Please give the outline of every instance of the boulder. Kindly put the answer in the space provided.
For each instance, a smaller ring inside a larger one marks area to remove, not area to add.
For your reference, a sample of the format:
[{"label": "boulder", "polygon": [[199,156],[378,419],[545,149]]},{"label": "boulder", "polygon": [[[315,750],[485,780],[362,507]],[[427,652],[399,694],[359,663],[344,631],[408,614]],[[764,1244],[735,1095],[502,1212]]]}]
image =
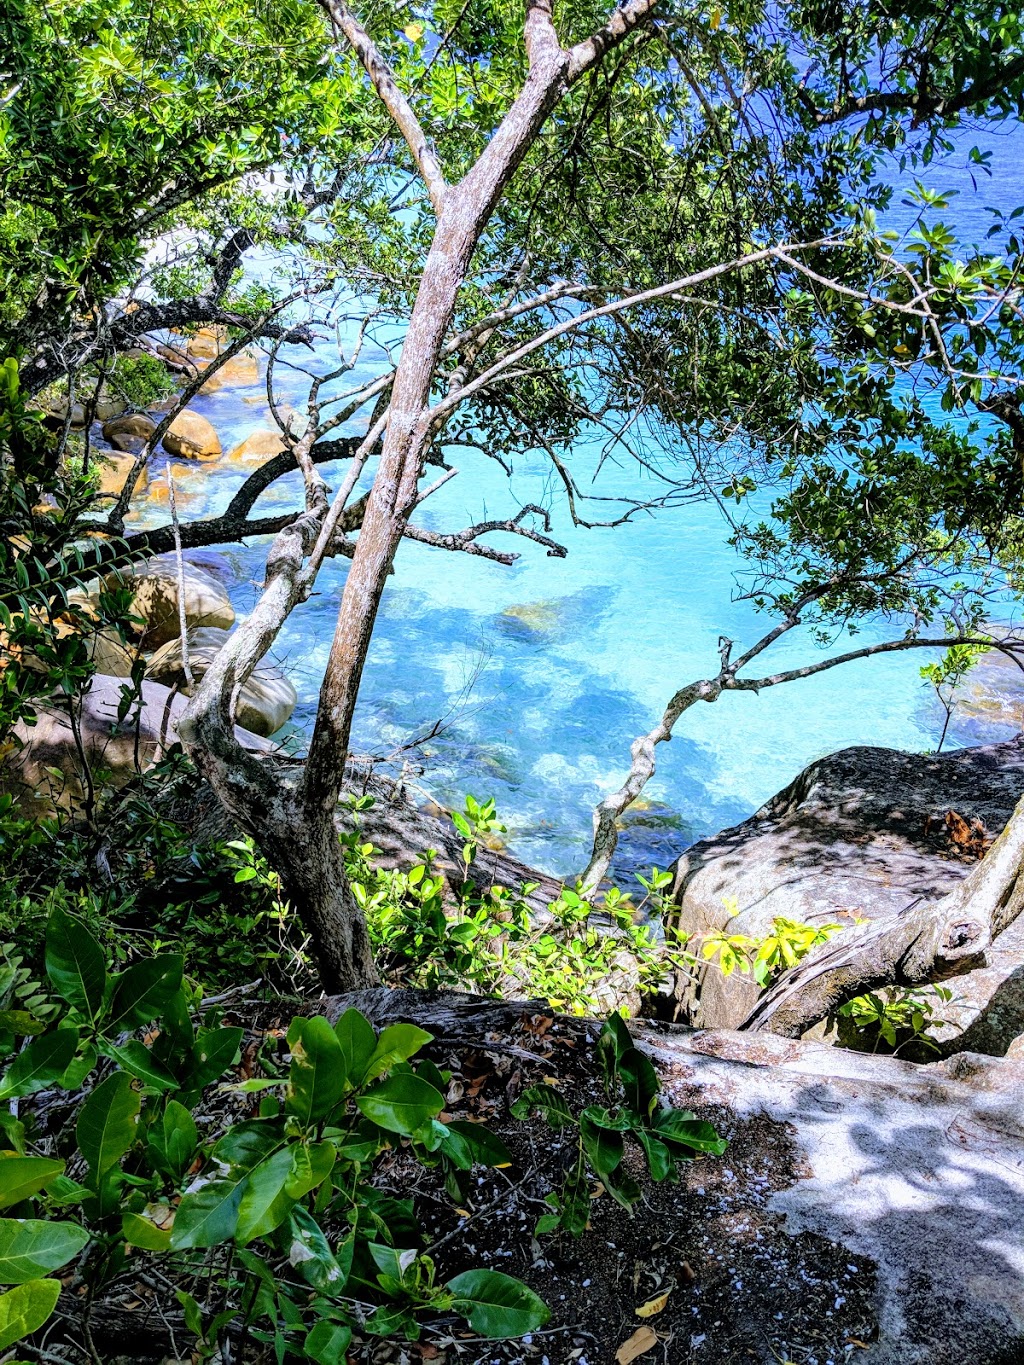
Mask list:
[{"label": "boulder", "polygon": [[169,454],[188,459],[208,460],[216,458],[223,452],[216,430],[208,420],[187,409],[176,417],[162,438],[162,445]]},{"label": "boulder", "polygon": [[[683,931],[698,938],[724,928],[759,939],[767,933],[775,916],[813,924],[846,924],[898,914],[925,900],[939,899],[972,868],[975,852],[956,843],[945,820],[951,809],[968,821],[979,820],[993,836],[1003,827],[1024,790],[1024,743],[1019,739],[930,757],[865,746],[847,749],[812,764],[746,822],[693,845],[675,864],[672,898],[677,906],[673,919]],[[955,1035],[978,1022],[999,986],[1020,965],[1024,924],[1001,935],[986,957],[984,980],[972,973],[948,982],[957,998],[942,1011]],[[686,1006],[690,1021],[713,1027],[736,1027],[757,999],[758,987],[737,972],[728,978],[712,967],[704,970],[697,994]],[[1024,1015],[1004,1021],[1010,1032],[1001,1048],[1024,1029]]]},{"label": "boulder", "polygon": [[117,678],[129,678],[138,652],[126,645],[115,630],[108,628],[102,628],[89,639],[89,655],[99,674]]},{"label": "boulder", "polygon": [[[142,642],[147,649],[155,649],[178,636],[180,627],[178,566],[173,555],[158,556],[130,570],[136,586],[131,611],[146,621]],[[220,583],[202,568],[185,561],[183,567],[185,598],[185,619],[187,627],[212,626],[225,629],[234,623],[235,614],[228,595]]]},{"label": "boulder", "polygon": [[262,462],[275,456],[285,449],[285,441],[278,430],[258,430],[247,437],[232,449],[228,457],[231,462]]},{"label": "boulder", "polygon": [[[94,783],[119,787],[162,756],[177,739],[175,721],[188,701],[168,688],[152,682],[143,682],[141,703],[133,706],[124,720],[117,720],[124,684],[122,678],[96,675],[82,698],[78,718],[79,733]],[[80,754],[66,710],[55,702],[49,706],[39,706],[37,723],[32,727],[20,722],[14,729],[16,746],[7,754],[0,773],[0,786],[16,796],[22,809],[45,816],[57,808],[68,810],[81,805],[86,785]],[[251,750],[268,750],[267,740],[236,727],[238,738]]]},{"label": "boulder", "polygon": [[[289,680],[275,667],[261,664],[240,690],[235,713],[236,720],[247,729],[262,736],[272,735],[286,723],[297,705],[297,695]],[[188,632],[190,670],[196,683],[201,679],[229,637],[229,631],[212,627],[201,627]],[[168,642],[154,654],[147,667],[147,676],[168,686],[176,686],[181,692],[190,693],[184,671],[182,641],[179,637]]]},{"label": "boulder", "polygon": [[146,414],[136,413],[127,415],[114,417],[103,424],[102,431],[103,438],[116,450],[135,452],[139,442],[144,442],[152,436],[157,426]]},{"label": "boulder", "polygon": [[[134,466],[135,453],[128,454],[121,451],[100,452],[95,459],[99,475],[99,492],[106,495],[119,496]],[[141,471],[135,492],[145,489],[148,483],[148,473],[145,468]]]},{"label": "boulder", "polygon": [[[260,383],[260,371],[258,359],[253,353],[243,351],[227,360],[202,386],[200,392],[204,394],[212,393],[229,386],[250,387]],[[200,363],[200,368],[205,368],[210,362]]]},{"label": "boulder", "polygon": [[188,341],[186,347],[187,354],[192,358],[209,360],[218,356],[228,341],[228,331],[225,325],[212,325],[200,328]]}]

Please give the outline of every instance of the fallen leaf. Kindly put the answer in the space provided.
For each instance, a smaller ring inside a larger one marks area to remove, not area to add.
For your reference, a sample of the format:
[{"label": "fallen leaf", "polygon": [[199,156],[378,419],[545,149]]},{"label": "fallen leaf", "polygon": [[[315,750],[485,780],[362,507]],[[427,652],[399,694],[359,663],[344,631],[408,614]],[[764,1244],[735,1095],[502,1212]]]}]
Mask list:
[{"label": "fallen leaf", "polygon": [[658,1338],[656,1334],[650,1327],[645,1326],[640,1328],[618,1348],[615,1358],[617,1365],[628,1365],[642,1355],[649,1351],[658,1344]]},{"label": "fallen leaf", "polygon": [[636,1316],[640,1318],[648,1318],[656,1315],[663,1311],[667,1304],[671,1290],[669,1290],[649,1300],[635,1310]]}]

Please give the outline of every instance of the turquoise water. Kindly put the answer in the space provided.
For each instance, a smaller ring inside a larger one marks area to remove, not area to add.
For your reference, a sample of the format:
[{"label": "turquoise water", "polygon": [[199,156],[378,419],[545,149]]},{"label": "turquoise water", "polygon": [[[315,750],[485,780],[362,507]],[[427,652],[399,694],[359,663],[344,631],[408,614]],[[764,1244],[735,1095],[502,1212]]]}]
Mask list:
[{"label": "turquoise water", "polygon": [[[427,525],[456,530],[486,516],[508,516],[529,500],[552,505],[555,535],[570,550],[566,559],[548,558],[539,545],[502,538],[522,556],[512,569],[406,542],[386,593],[363,684],[354,737],[358,749],[384,755],[443,721],[443,731],[413,756],[420,788],[451,805],[466,792],[497,798],[514,852],[548,870],[565,875],[585,865],[592,807],[625,774],[632,739],[651,728],[675,688],[717,670],[719,635],[750,643],[766,626],[747,603],[734,601],[739,566],[717,509],[688,505],[611,530],[574,530],[552,490],[544,462],[521,467],[510,485],[498,465],[469,451],[454,461],[462,472],[422,510]],[[866,661],[760,694],[729,694],[713,705],[699,704],[681,719],[671,744],[659,747],[659,770],[623,838],[618,871],[669,861],[695,839],[747,816],[812,759],[849,744],[877,744],[919,751],[936,747],[943,714],[919,674],[923,651]],[[293,729],[309,730],[345,571],[343,561],[322,573],[317,595],[291,617],[274,652],[300,694]],[[929,182],[944,174],[963,191],[955,216],[967,235],[981,236],[984,203],[1013,203],[1018,140],[997,143],[997,175],[973,193],[969,178],[954,169],[936,168]],[[220,509],[247,473],[225,461],[201,467],[173,466],[181,510],[191,516]],[[196,407],[217,426],[225,450],[270,421],[259,390],[232,389],[199,400]],[[204,557],[229,577],[237,611],[252,608],[267,545],[256,543]],[[765,672],[820,657],[811,641],[792,639],[766,656]],[[949,739],[955,744],[1010,737],[1011,727],[955,722]],[[257,505],[256,514],[296,507],[296,483],[286,479]],[[892,636],[894,630],[868,625],[854,644]],[[635,486],[633,473],[619,472],[619,488]],[[164,510],[152,508],[144,519],[163,520]]]}]

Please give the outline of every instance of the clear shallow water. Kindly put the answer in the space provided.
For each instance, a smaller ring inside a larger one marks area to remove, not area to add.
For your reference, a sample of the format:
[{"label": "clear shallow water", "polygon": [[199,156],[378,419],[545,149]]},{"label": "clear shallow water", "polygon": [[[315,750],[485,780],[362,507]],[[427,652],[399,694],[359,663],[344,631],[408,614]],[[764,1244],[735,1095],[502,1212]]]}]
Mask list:
[{"label": "clear shallow water", "polygon": [[[464,792],[496,797],[514,852],[543,868],[565,875],[585,865],[593,804],[622,781],[633,738],[652,727],[676,687],[716,671],[719,635],[749,643],[767,627],[747,603],[732,601],[739,565],[717,510],[694,504],[610,530],[574,530],[556,498],[554,534],[570,549],[567,559],[547,558],[541,546],[503,538],[522,558],[511,568],[406,542],[386,592],[363,683],[354,739],[359,750],[385,754],[444,719],[444,730],[420,750],[421,786],[446,804],[460,803]],[[659,753],[659,768],[622,841],[619,871],[671,860],[690,842],[747,816],[813,759],[850,744],[877,744],[921,751],[936,747],[943,714],[919,674],[924,651],[866,661],[761,693],[729,695],[689,710]],[[546,501],[547,473],[542,463],[519,470],[510,487],[498,465],[470,453],[455,461],[462,472],[422,510],[425,524],[456,530],[486,516],[508,516],[526,501]],[[274,652],[300,694],[292,728],[309,733],[345,570],[343,561],[324,570],[317,595],[287,623]],[[973,191],[969,176],[939,167],[927,183],[957,185],[962,193],[949,215],[969,237],[982,237],[985,203],[1018,203],[1020,138],[995,140],[997,174]],[[224,461],[194,468],[175,461],[174,474],[182,515],[210,514],[222,508],[248,471]],[[196,407],[218,427],[225,451],[270,421],[260,390],[231,389],[199,400]],[[249,548],[196,553],[229,573],[236,611],[250,610],[262,575],[266,543],[254,542]],[[1010,737],[1015,727],[954,721],[948,743],[974,743]],[[820,657],[810,641],[793,639],[765,656],[765,672]],[[295,508],[297,484],[289,478],[260,500],[255,514]],[[853,645],[891,636],[881,625],[865,628]],[[164,520],[165,508],[145,509],[144,520]]]}]

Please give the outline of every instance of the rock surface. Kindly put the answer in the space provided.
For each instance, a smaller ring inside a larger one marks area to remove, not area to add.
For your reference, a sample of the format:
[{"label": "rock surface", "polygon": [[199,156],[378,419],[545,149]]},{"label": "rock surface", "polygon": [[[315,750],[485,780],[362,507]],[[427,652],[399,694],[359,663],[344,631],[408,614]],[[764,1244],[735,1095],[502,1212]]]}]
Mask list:
[{"label": "rock surface", "polygon": [[[412,1021],[443,1043],[431,1056],[458,1074],[466,1056],[487,1055],[486,1070],[498,1073],[488,1097],[487,1121],[513,1150],[512,1186],[474,1219],[474,1254],[494,1248],[493,1265],[512,1266],[552,1305],[552,1319],[542,1348],[552,1365],[605,1365],[641,1325],[636,1308],[661,1295],[661,1307],[646,1323],[656,1337],[640,1360],[679,1365],[1013,1365],[1024,1359],[1024,1259],[1019,1229],[1024,1210],[1024,1063],[968,1055],[925,1066],[767,1036],[630,1023],[633,1039],[654,1061],[666,1099],[710,1121],[729,1144],[724,1154],[683,1164],[678,1185],[651,1183],[638,1161],[629,1168],[642,1185],[642,1203],[632,1218],[606,1198],[595,1198],[587,1232],[567,1249],[529,1236],[546,1186],[569,1158],[558,1133],[522,1135],[522,1126],[504,1121],[503,1106],[542,1075],[575,1107],[603,1101],[594,1022],[554,1015],[540,1002],[497,1001],[446,992],[375,990],[330,997],[322,1004],[329,1021],[354,1005],[377,1024]],[[530,1353],[506,1355],[495,1345],[492,1361],[523,1363]]]},{"label": "rock surface", "polygon": [[187,459],[208,460],[219,457],[222,452],[221,444],[215,428],[207,419],[187,409],[175,418],[162,438],[162,445],[169,454]]},{"label": "rock surface", "polygon": [[146,414],[136,413],[113,418],[102,425],[102,437],[115,449],[134,453],[135,447],[140,441],[144,442],[152,436],[156,428],[156,424]]},{"label": "rock surface", "polygon": [[[177,739],[174,722],[186,704],[186,698],[157,683],[143,682],[141,705],[135,704],[121,722],[117,715],[124,684],[121,678],[97,674],[82,698],[78,726],[83,749],[95,782],[105,781],[119,787],[159,758]],[[78,747],[67,711],[55,705],[38,707],[38,723],[30,727],[20,723],[14,729],[15,740],[23,747],[8,754],[0,774],[0,785],[17,796],[22,807],[44,814],[54,808],[68,809],[82,804],[87,784]],[[270,747],[265,739],[238,728],[236,732],[248,749],[263,750]]]},{"label": "rock surface", "polygon": [[[133,614],[140,616],[147,622],[143,637],[144,647],[154,650],[180,634],[179,589],[179,573],[175,557],[159,555],[132,569],[136,585],[132,608]],[[229,598],[222,585],[210,574],[196,565],[185,560],[183,567],[186,627],[210,626],[225,629],[234,623],[235,614]]]},{"label": "rock surface", "polygon": [[[295,708],[298,699],[295,690],[280,669],[261,663],[240,691],[235,713],[238,723],[260,736],[271,736],[287,722]],[[230,636],[227,630],[211,627],[200,627],[188,632],[190,672],[198,683]],[[190,695],[184,671],[182,641],[179,637],[164,645],[154,654],[147,667],[147,676],[168,686],[177,686],[180,691]]]},{"label": "rock surface", "polygon": [[271,458],[285,449],[285,442],[280,432],[276,430],[256,430],[231,450],[229,457],[231,462],[242,461],[260,461]]},{"label": "rock surface", "polygon": [[[1024,742],[1015,740],[930,757],[877,748],[849,748],[812,764],[750,819],[692,846],[675,865],[673,896],[679,906],[677,921],[685,932],[699,936],[725,928],[754,937],[764,936],[776,915],[814,924],[881,918],[942,896],[971,869],[951,843],[943,818],[951,808],[969,820],[978,818],[994,836],[1003,827],[1024,790]],[[979,1046],[983,1034],[963,1044],[978,1050],[1003,1051],[1024,1026],[1024,967],[1024,926],[1019,923],[996,940],[982,971],[947,982],[959,999],[942,1011],[958,1032],[975,1024],[998,990],[1006,1017],[997,1029],[991,1020],[986,1047]],[[759,993],[748,978],[706,970],[689,1021],[711,1027],[736,1027],[745,1017]],[[1006,992],[1018,1003],[1009,1009]],[[1009,980],[1017,971],[1023,984]]]},{"label": "rock surface", "polygon": [[[795,1183],[762,1199],[768,1212],[783,1215],[789,1235],[816,1234],[874,1262],[877,1339],[856,1348],[856,1360],[864,1365],[1007,1365],[1024,1359],[1024,1253],[1019,1232],[1024,1213],[1024,1063],[965,1054],[926,1066],[762,1035],[635,1028],[640,1043],[668,1072],[667,1086],[676,1104],[719,1105],[738,1121],[765,1118],[785,1128],[795,1144],[801,1176]],[[759,1193],[736,1174],[733,1206]],[[838,1282],[837,1299],[850,1291]]]}]

